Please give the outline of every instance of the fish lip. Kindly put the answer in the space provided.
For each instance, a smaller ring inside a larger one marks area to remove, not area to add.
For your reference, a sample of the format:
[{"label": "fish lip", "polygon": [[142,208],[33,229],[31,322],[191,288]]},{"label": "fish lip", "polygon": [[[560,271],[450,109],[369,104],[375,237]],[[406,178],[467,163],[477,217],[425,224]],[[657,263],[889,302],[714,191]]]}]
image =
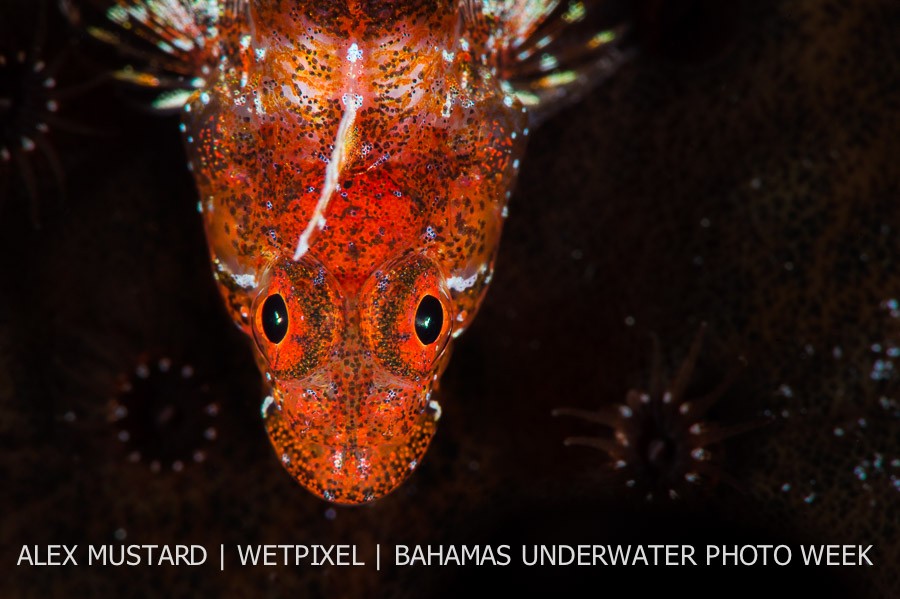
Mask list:
[{"label": "fish lip", "polygon": [[[266,426],[270,439],[284,467],[307,491],[328,502],[347,505],[365,504],[390,494],[411,476],[421,462],[435,433],[437,419],[429,410],[429,400],[432,396],[432,385],[426,384],[413,395],[408,394],[382,407],[388,391],[408,388],[408,384],[397,385],[394,377],[382,377],[378,375],[374,385],[344,389],[338,395],[330,377],[322,377],[271,381],[272,401],[267,412]],[[347,393],[357,395],[358,399],[348,403]],[[315,389],[315,395],[308,394],[309,389]]]},{"label": "fish lip", "polygon": [[[304,466],[315,468],[316,462],[330,465],[335,467],[313,477],[312,485],[304,485],[310,492],[329,502],[346,505],[358,505],[370,503],[391,493],[403,483],[414,471],[420,457],[415,458],[411,464],[391,463],[391,456],[402,443],[395,442],[375,446],[363,447],[352,443],[335,445],[317,444],[322,453],[320,458]],[[394,482],[385,488],[383,484],[383,476],[386,472]],[[367,471],[365,475],[361,477],[361,471]],[[336,464],[340,460],[340,467]]]},{"label": "fish lip", "polygon": [[299,432],[284,410],[266,419],[267,431],[273,446],[285,469],[304,487],[314,495],[329,502],[349,505],[367,503],[389,494],[410,477],[422,461],[436,429],[434,421],[425,414],[427,420],[409,428],[400,428],[390,437],[382,435],[360,435],[353,427],[324,431],[312,424],[307,431]]}]

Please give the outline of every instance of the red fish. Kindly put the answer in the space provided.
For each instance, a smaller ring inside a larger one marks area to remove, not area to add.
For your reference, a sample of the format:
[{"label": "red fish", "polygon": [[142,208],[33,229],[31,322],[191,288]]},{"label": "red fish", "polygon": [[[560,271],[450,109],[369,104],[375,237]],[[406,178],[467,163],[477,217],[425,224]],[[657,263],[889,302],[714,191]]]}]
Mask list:
[{"label": "red fish", "polygon": [[361,1],[119,0],[104,13],[121,28],[93,27],[91,33],[148,60],[143,68],[121,71],[122,78],[164,89],[157,106],[183,106],[183,130],[199,194],[215,276],[236,324],[251,338],[269,390],[261,411],[277,456],[291,475],[314,494],[336,503],[361,503],[381,497],[401,484],[422,460],[441,412],[436,392],[454,340],[473,320],[490,281],[506,207],[529,129],[548,109],[610,71],[620,59],[618,19],[609,2],[508,1]]}]

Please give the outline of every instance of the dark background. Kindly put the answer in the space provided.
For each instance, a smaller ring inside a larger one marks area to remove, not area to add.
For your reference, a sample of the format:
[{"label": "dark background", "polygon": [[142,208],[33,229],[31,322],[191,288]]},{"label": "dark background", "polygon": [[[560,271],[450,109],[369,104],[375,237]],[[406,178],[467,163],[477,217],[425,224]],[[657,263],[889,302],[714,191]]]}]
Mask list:
[{"label": "dark background", "polygon": [[[141,596],[153,592],[237,596],[457,596],[497,581],[508,591],[649,590],[772,591],[800,588],[810,595],[899,597],[900,410],[894,360],[900,353],[897,313],[900,212],[900,5],[892,0],[769,0],[735,3],[647,0],[634,9],[636,57],[579,104],[560,112],[534,134],[512,202],[491,291],[474,326],[459,341],[444,380],[442,424],[422,466],[397,492],[367,507],[332,507],[308,494],[288,478],[270,449],[259,414],[259,377],[246,342],[227,319],[212,281],[194,192],[174,118],[151,115],[133,93],[100,78],[107,68],[51,8],[42,21],[38,2],[3,0],[0,25],[4,51],[30,48],[47,23],[40,55],[56,73],[55,89],[7,61],[0,83],[21,109],[0,112],[5,147],[44,119],[43,147],[0,166],[0,501],[0,596]],[[567,568],[534,570],[474,568],[263,568],[215,567],[218,544],[359,543],[371,561],[374,543],[508,543],[586,543],[790,543],[799,562],[798,543],[874,544],[872,568]],[[669,374],[682,362],[702,321],[709,329],[688,394],[712,390],[743,356],[748,365],[707,416],[723,426],[771,415],[774,422],[711,448],[736,485],[708,483],[648,502],[612,477],[603,452],[561,444],[570,435],[604,436],[600,426],[549,414],[557,406],[597,409],[649,384],[655,336]],[[204,543],[214,563],[198,568],[16,568],[18,551],[23,544]],[[138,364],[167,357],[196,371],[188,381],[154,372],[130,394],[121,391]],[[115,407],[125,403],[131,419],[115,420]],[[60,102],[57,114],[43,114],[48,98]]]}]

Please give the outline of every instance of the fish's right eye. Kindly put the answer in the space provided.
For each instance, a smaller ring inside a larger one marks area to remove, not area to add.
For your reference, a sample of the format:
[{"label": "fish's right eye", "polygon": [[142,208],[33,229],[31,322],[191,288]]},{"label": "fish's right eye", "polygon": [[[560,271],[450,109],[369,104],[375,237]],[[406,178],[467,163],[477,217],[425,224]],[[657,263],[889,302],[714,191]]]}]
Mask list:
[{"label": "fish's right eye", "polygon": [[261,309],[262,310],[261,319],[263,331],[267,339],[272,343],[277,344],[281,342],[287,334],[289,322],[287,306],[284,299],[280,294],[276,293],[268,297],[264,302]]},{"label": "fish's right eye", "polygon": [[256,347],[268,365],[268,371],[274,378],[300,378],[316,368],[327,355],[343,330],[343,318],[344,302],[336,282],[321,265],[308,258],[298,262],[286,261],[276,263],[265,277],[267,281],[252,304],[252,329]]}]

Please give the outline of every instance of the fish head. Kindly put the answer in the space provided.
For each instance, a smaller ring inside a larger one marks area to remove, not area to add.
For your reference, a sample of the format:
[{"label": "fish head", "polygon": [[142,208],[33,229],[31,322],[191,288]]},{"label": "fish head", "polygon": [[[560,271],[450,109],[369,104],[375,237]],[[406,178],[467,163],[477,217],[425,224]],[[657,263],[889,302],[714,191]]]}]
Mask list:
[{"label": "fish head", "polygon": [[409,251],[378,268],[354,293],[347,293],[321,262],[310,256],[297,261],[285,259],[272,266],[253,305],[253,340],[270,389],[263,411],[269,436],[283,465],[297,481],[318,496],[335,503],[359,503],[378,498],[396,488],[418,465],[435,431],[440,409],[435,393],[440,376],[449,359],[455,307],[439,263],[423,252]]}]

